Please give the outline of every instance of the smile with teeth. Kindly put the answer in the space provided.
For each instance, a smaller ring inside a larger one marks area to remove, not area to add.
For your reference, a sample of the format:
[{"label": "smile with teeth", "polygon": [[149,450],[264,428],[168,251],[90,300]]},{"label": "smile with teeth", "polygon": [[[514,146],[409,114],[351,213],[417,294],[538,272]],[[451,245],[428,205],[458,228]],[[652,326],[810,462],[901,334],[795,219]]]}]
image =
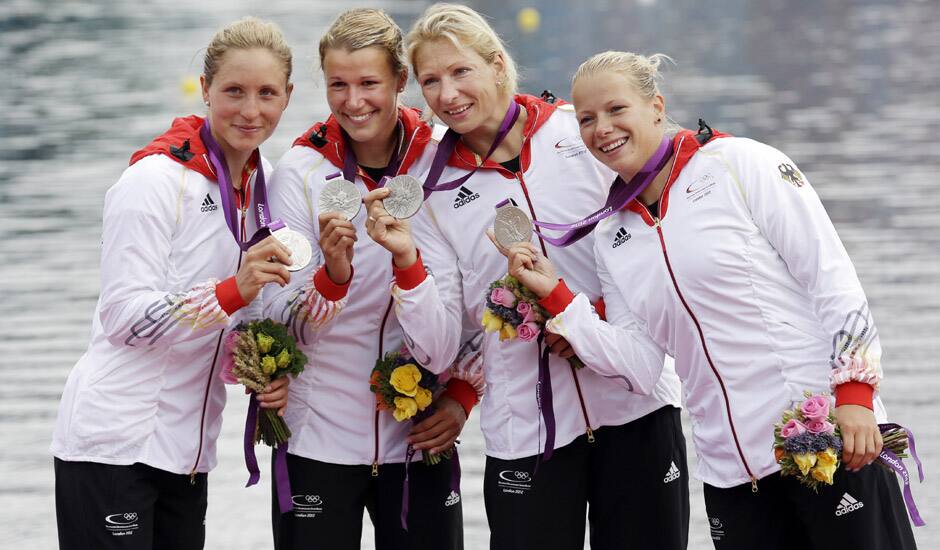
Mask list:
[{"label": "smile with teeth", "polygon": [[446,111],[450,116],[458,115],[464,112],[469,109],[472,105],[473,104],[468,104],[466,105],[453,110]]},{"label": "smile with teeth", "polygon": [[600,150],[605,153],[608,153],[622,146],[628,141],[625,137],[620,139],[601,147]]},{"label": "smile with teeth", "polygon": [[374,114],[374,111],[366,113],[357,115],[347,114],[347,117],[351,119],[355,122],[362,122],[366,120]]}]

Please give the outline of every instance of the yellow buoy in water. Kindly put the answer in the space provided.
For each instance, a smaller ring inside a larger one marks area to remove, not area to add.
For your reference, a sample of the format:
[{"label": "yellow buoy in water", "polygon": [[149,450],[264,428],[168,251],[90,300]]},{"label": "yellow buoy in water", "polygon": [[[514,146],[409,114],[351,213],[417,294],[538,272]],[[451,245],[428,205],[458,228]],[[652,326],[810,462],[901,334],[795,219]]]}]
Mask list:
[{"label": "yellow buoy in water", "polygon": [[189,98],[195,95],[199,92],[199,82],[198,78],[192,76],[184,77],[181,83],[181,90],[184,97]]},{"label": "yellow buoy in water", "polygon": [[537,9],[531,7],[527,7],[520,10],[517,15],[517,24],[521,31],[528,33],[532,33],[537,31],[540,25],[540,14]]}]

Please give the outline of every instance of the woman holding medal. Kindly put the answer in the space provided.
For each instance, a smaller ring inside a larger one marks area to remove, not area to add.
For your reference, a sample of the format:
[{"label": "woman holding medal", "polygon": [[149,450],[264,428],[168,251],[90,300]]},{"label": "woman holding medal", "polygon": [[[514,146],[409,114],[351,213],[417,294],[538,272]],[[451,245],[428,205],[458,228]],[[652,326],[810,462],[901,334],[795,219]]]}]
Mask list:
[{"label": "woman holding medal", "polygon": [[[195,549],[204,547],[208,471],[216,465],[215,441],[219,433],[226,392],[217,372],[223,329],[260,313],[258,294],[265,283],[288,284],[290,254],[275,238],[255,233],[260,224],[245,211],[255,212],[250,196],[263,193],[263,173],[270,168],[257,149],[275,129],[291,95],[291,53],[276,25],[247,17],[217,32],[206,52],[202,88],[208,114],[176,119],[169,130],[132,156],[130,166],[107,194],[104,207],[101,270],[102,283],[89,348],[70,373],[63,395],[51,450],[55,457],[56,507],[60,548]],[[286,377],[272,383],[270,391],[258,395],[262,407],[283,409],[287,398]]]},{"label": "woman holding medal", "polygon": [[[587,505],[592,548],[623,548],[641,539],[643,548],[685,548],[687,539],[688,495],[685,448],[679,420],[679,384],[674,372],[665,371],[652,396],[633,396],[623,386],[588,369],[576,370],[562,357],[542,353],[550,345],[564,349],[563,340],[498,342],[496,333],[488,333],[483,346],[486,391],[480,421],[486,442],[485,501],[493,549],[567,549],[583,547]],[[435,190],[423,207],[432,223],[433,249],[449,253],[447,276],[457,280],[470,317],[481,320],[489,284],[505,275],[506,261],[485,237],[502,202],[514,203],[529,217],[554,219],[585,214],[603,203],[605,182],[611,173],[584,153],[570,105],[556,105],[531,96],[515,95],[516,74],[513,62],[492,29],[480,15],[465,6],[440,4],[430,7],[415,24],[408,37],[409,56],[417,81],[430,108],[451,129],[440,144],[425,187]],[[596,299],[600,294],[590,238],[551,255],[573,286]]]},{"label": "woman holding medal", "polygon": [[[293,433],[287,462],[295,506],[292,513],[280,514],[274,497],[273,529],[277,549],[310,548],[311,542],[334,549],[359,549],[364,508],[368,511],[375,528],[375,547],[388,549],[462,549],[462,508],[453,468],[457,458],[427,467],[421,460],[405,465],[410,441],[417,450],[440,452],[452,446],[478,396],[468,382],[452,378],[445,393],[435,401],[437,412],[431,417],[413,427],[411,422],[397,422],[390,413],[378,411],[369,376],[377,360],[403,346],[403,335],[410,335],[418,325],[458,326],[454,331],[404,339],[416,360],[437,374],[450,367],[460,342],[459,308],[446,308],[438,293],[448,291],[436,285],[436,277],[428,276],[424,263],[435,273],[438,269],[434,250],[423,248],[419,254],[408,236],[408,220],[395,224],[400,246],[385,243],[389,250],[363,235],[365,227],[373,227],[366,212],[359,212],[364,194],[371,202],[388,191],[377,187],[396,175],[421,172],[429,162],[426,151],[432,129],[420,119],[420,112],[398,105],[398,97],[407,82],[401,31],[386,13],[373,9],[353,9],[341,14],[319,41],[321,67],[331,112],[327,122],[314,124],[280,161],[272,177],[272,207],[287,223],[314,242],[314,261],[283,289],[269,287],[264,300],[268,315],[286,322],[298,336],[298,343],[314,364],[292,383],[290,404],[284,417]],[[402,495],[407,472],[408,490]]]},{"label": "woman holding medal", "polygon": [[[604,375],[626,377],[637,393],[648,393],[659,376],[664,351],[675,357],[693,427],[712,538],[717,549],[788,548],[915,548],[897,483],[886,469],[869,466],[883,445],[877,422],[884,422],[884,410],[876,391],[881,377],[879,339],[858,277],[817,195],[792,160],[768,145],[711,131],[703,122],[699,134],[683,129],[674,136],[665,135],[665,103],[657,85],[660,56],[647,57],[626,52],[604,52],[585,62],[575,74],[572,92],[583,141],[593,155],[618,174],[610,192],[612,211],[589,220],[596,225],[594,247],[606,305],[606,323],[590,307],[591,296],[569,290],[540,250],[526,243],[511,246],[509,271],[546,302],[555,315],[547,328],[566,339],[589,367]],[[804,399],[803,391],[827,392],[835,392],[835,415],[842,432],[844,471],[839,471],[832,486],[821,484],[817,495],[792,477],[782,478],[773,451],[774,425],[791,405]],[[573,226],[545,224],[560,230]],[[642,356],[636,349],[656,350]]]}]

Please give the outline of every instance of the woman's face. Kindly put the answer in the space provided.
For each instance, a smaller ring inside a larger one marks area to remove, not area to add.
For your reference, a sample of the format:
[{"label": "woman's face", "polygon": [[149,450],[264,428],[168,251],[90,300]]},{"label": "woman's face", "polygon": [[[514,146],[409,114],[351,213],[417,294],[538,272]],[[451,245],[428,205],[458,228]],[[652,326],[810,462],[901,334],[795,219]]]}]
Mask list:
[{"label": "woman's face", "polygon": [[507,98],[503,97],[498,82],[506,78],[503,59],[499,55],[492,63],[488,63],[478,54],[469,48],[457,47],[448,39],[437,39],[421,45],[415,53],[414,60],[417,80],[428,105],[443,122],[457,133],[465,135],[479,129],[493,126],[498,127],[505,114]]},{"label": "woman's face", "polygon": [[287,82],[286,68],[281,60],[268,50],[263,48],[233,49],[223,55],[211,83],[207,86],[204,75],[201,79],[204,99],[209,105],[208,116],[212,133],[227,156],[237,153],[250,154],[273,133],[288,103],[293,86]]},{"label": "woman's face", "polygon": [[323,62],[323,69],[327,87],[327,100],[334,117],[354,142],[379,145],[376,141],[389,139],[398,121],[397,97],[407,81],[407,73],[394,74],[387,52],[378,47],[370,46],[359,50],[327,49]]},{"label": "woman's face", "polygon": [[664,101],[660,94],[651,99],[643,96],[629,78],[619,72],[605,71],[581,77],[573,86],[572,95],[583,142],[596,158],[628,180],[640,170],[660,145],[664,133],[663,129]]}]

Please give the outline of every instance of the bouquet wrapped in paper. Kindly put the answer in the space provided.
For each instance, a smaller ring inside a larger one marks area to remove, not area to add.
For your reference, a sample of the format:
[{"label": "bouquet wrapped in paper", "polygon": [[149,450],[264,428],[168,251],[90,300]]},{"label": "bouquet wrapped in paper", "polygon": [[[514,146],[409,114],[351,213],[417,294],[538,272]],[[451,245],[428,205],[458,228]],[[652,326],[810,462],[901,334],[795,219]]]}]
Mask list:
[{"label": "bouquet wrapped in paper", "polygon": [[[775,426],[774,439],[774,452],[783,476],[795,476],[804,485],[818,491],[820,484],[832,485],[839,466],[843,446],[841,434],[833,413],[830,395],[805,392],[805,398],[797,407],[784,411],[781,421]],[[900,475],[905,485],[905,502],[914,525],[923,525],[910,492],[909,475],[901,460],[908,457],[909,447],[918,467],[920,481],[924,479],[923,469],[914,447],[913,433],[898,424],[879,424],[883,440],[883,450],[874,463]]]},{"label": "bouquet wrapped in paper", "polygon": [[[481,323],[486,332],[498,332],[500,341],[519,339],[524,342],[535,341],[542,335],[549,314],[541,305],[537,296],[523,285],[514,276],[508,275],[490,284],[485,299],[486,306]],[[573,367],[580,369],[585,365],[576,355],[567,359]]]}]

